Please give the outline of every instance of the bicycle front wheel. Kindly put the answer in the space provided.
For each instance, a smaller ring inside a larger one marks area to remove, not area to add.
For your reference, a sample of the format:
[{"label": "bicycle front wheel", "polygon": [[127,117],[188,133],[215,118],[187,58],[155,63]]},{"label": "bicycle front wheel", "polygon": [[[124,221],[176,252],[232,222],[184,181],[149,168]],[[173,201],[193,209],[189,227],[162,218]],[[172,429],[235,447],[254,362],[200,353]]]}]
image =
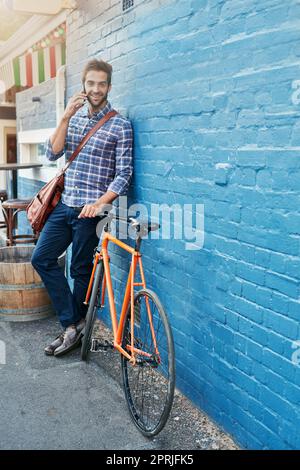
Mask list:
[{"label": "bicycle front wheel", "polygon": [[82,340],[81,355],[81,359],[85,361],[87,360],[90,352],[92,334],[97,314],[97,309],[100,307],[101,291],[103,276],[104,269],[102,260],[100,260],[96,268],[92,290],[89,305],[88,311],[86,316],[86,320],[83,339]]},{"label": "bicycle front wheel", "polygon": [[[134,301],[134,346],[136,353],[136,364],[132,365],[126,357],[121,354],[121,361],[123,382],[126,399],[132,419],[137,427],[145,436],[150,437],[159,433],[165,425],[169,416],[173,402],[175,383],[175,366],[173,337],[167,316],[156,294],[148,289],[143,289],[136,294]],[[131,347],[131,310],[129,305],[125,320],[123,332],[122,347],[129,352]]]}]

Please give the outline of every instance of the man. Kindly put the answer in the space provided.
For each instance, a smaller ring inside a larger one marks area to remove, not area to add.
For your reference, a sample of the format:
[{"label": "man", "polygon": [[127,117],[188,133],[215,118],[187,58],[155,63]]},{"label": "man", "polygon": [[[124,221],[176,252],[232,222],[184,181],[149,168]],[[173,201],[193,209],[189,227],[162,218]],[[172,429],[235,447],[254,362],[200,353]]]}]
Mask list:
[{"label": "man", "polygon": [[[130,122],[118,114],[105,123],[89,140],[65,173],[65,185],[61,200],[49,217],[40,235],[31,260],[32,264],[41,277],[47,289],[64,331],[50,344],[44,349],[47,355],[61,356],[80,344],[87,308],[83,304],[92,268],[94,248],[98,245],[98,238],[96,234],[96,226],[100,219],[98,215],[103,206],[111,203],[121,194],[127,191],[132,173],[132,130]],[[112,109],[107,97],[111,87],[112,66],[105,62],[94,59],[87,63],[82,76],[83,91],[74,95],[69,101],[59,125],[47,144],[46,156],[51,161],[56,160],[64,154],[69,158],[85,135],[94,127],[96,123]],[[58,258],[72,242],[72,257],[70,271],[71,276],[74,280],[74,288],[72,293],[62,270],[58,265]]]}]

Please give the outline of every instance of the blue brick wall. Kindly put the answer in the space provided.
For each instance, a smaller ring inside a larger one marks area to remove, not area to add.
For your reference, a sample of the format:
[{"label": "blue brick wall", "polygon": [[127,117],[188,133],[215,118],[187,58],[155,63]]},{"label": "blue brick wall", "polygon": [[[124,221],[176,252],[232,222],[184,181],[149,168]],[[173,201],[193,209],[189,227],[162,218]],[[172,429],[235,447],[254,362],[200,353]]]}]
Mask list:
[{"label": "blue brick wall", "polygon": [[[86,58],[82,52],[87,49],[90,57],[102,57],[114,65],[112,100],[115,107],[127,111],[135,129],[135,174],[130,196],[130,202],[142,202],[149,208],[151,203],[203,203],[205,208],[205,244],[201,251],[187,251],[177,239],[144,241],[144,261],[150,287],[157,291],[170,316],[176,344],[177,386],[243,446],[252,449],[297,449],[300,444],[299,434],[300,366],[292,362],[293,342],[300,339],[299,318],[300,259],[299,254],[299,186],[300,166],[298,137],[300,108],[293,98],[295,80],[300,79],[299,41],[300,37],[299,1],[291,0],[284,4],[277,0],[188,0],[162,1],[136,1],[136,7],[122,15],[120,2],[103,2],[97,17],[80,1],[79,11],[70,14],[68,21],[68,95],[77,90],[81,70]],[[128,260],[114,252],[113,271],[117,300],[125,280]]]},{"label": "blue brick wall", "polygon": [[[300,445],[299,427],[300,366],[292,362],[293,342],[299,340],[300,227],[299,192],[300,187],[299,128],[300,105],[296,98],[295,80],[300,80],[300,6],[297,0],[282,1],[276,0],[136,0],[134,8],[123,14],[120,0],[80,2],[77,11],[70,13],[68,19],[67,56],[68,97],[80,88],[80,74],[87,57],[102,57],[114,65],[112,101],[116,108],[126,111],[135,129],[135,173],[130,195],[130,202],[142,202],[148,207],[153,203],[203,203],[205,208],[205,242],[202,251],[186,251],[184,242],[177,240],[145,240],[143,251],[149,287],[157,291],[170,317],[175,338],[178,388],[190,398],[243,446],[252,449],[297,449]],[[118,303],[126,275],[127,258],[115,253],[113,259],[114,284]]]}]

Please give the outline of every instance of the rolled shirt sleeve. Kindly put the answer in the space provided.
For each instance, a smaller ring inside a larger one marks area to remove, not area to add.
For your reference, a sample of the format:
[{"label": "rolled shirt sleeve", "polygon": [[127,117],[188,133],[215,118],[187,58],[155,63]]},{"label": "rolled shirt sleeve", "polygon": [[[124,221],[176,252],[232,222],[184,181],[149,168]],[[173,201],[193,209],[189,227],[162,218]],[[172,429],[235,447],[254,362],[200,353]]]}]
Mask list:
[{"label": "rolled shirt sleeve", "polygon": [[124,195],[127,191],[129,186],[133,171],[132,151],[133,141],[133,133],[131,124],[128,120],[124,124],[119,136],[116,146],[116,157],[115,176],[113,181],[109,185],[107,189],[119,195]]},{"label": "rolled shirt sleeve", "polygon": [[53,151],[51,142],[49,137],[49,139],[45,142],[45,148],[46,152],[45,154],[47,159],[51,161],[54,161],[58,159],[64,154],[66,150],[66,145],[65,148],[63,150],[57,153],[54,153]]}]

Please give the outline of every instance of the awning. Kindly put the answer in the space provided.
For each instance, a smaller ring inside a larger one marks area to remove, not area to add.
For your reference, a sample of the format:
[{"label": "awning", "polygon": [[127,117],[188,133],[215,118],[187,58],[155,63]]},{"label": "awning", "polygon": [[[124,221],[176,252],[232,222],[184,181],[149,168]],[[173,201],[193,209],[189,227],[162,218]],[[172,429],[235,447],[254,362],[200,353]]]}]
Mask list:
[{"label": "awning", "polygon": [[20,87],[31,87],[39,84],[51,78],[54,78],[58,69],[61,65],[65,65],[66,61],[65,25],[65,22],[40,41],[32,46],[28,51],[22,55],[15,58],[0,68],[0,79],[4,82],[6,91],[13,86]]}]

